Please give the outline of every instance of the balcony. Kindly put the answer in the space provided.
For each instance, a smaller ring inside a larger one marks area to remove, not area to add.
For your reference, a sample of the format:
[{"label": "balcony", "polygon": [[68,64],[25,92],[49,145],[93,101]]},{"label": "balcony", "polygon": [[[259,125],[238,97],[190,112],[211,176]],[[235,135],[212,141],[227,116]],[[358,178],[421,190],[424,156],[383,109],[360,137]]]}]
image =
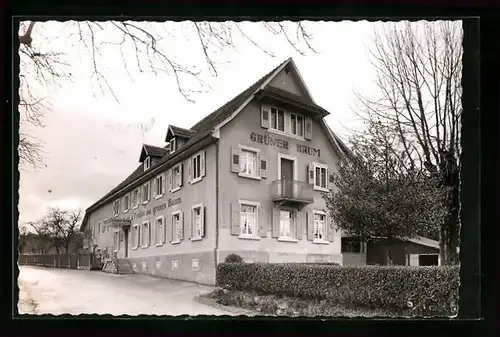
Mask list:
[{"label": "balcony", "polygon": [[314,202],[314,193],[312,185],[303,182],[284,179],[280,179],[282,180],[273,181],[271,188],[271,196],[272,200],[280,206],[288,205],[289,206],[293,206],[301,208],[305,206]]}]

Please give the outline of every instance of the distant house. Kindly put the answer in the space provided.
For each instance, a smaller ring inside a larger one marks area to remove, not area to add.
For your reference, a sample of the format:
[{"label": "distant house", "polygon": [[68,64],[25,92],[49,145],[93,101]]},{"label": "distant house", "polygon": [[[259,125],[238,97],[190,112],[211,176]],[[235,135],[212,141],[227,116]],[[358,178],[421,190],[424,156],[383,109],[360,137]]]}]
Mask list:
[{"label": "distant house", "polygon": [[292,59],[288,59],[231,100],[188,129],[170,125],[166,130],[165,146],[142,145],[139,157],[140,165],[122,182],[86,210],[81,230],[90,232],[97,247],[111,256],[129,260],[137,272],[210,284],[215,283],[215,266],[233,252],[249,262],[335,262],[342,264],[341,237],[328,216],[322,193],[333,187],[332,173],[336,165],[349,151],[323,120],[330,113],[316,104]]},{"label": "distant house", "polygon": [[[392,245],[392,261],[393,265],[421,266],[426,265],[440,265],[439,250],[439,242],[435,240],[423,237],[405,240],[396,240]],[[350,237],[344,236],[342,239],[341,251],[342,251],[344,265],[387,265],[387,239],[382,237],[368,238],[363,244],[358,237]]]}]

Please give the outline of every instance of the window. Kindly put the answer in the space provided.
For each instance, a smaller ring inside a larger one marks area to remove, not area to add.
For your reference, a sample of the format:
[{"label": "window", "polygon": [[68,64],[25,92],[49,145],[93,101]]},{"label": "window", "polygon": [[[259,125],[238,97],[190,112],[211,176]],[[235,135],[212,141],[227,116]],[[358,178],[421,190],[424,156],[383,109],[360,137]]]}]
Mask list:
[{"label": "window", "polygon": [[361,241],[357,238],[353,238],[343,237],[345,238],[341,238],[341,252],[344,253],[361,253],[362,251]]},{"label": "window", "polygon": [[204,234],[204,210],[203,206],[201,204],[193,206],[192,211],[192,239],[196,240],[202,238]]},{"label": "window", "polygon": [[314,211],[314,240],[321,241],[325,241],[326,239],[326,214],[323,212],[318,211]]},{"label": "window", "polygon": [[113,248],[114,252],[118,252],[119,251],[120,241],[119,231],[117,229],[114,233],[113,238]]},{"label": "window", "polygon": [[151,158],[149,157],[147,157],[144,162],[144,171],[145,171],[151,167]]},{"label": "window", "polygon": [[133,208],[137,208],[139,203],[139,188],[138,188],[134,190],[132,194],[132,200]]},{"label": "window", "polygon": [[257,176],[257,153],[249,150],[242,149],[240,155],[240,174],[252,176]]},{"label": "window", "polygon": [[94,225],[91,225],[91,234],[94,238],[95,236],[96,232],[95,228],[96,229]]},{"label": "window", "polygon": [[240,220],[241,236],[257,236],[257,206],[252,204],[242,203],[240,206]]},{"label": "window", "polygon": [[170,153],[174,153],[176,149],[176,139],[174,138],[172,138],[169,143],[170,147]]},{"label": "window", "polygon": [[161,198],[159,197],[163,196],[165,190],[164,181],[164,177],[165,176],[161,175],[157,177],[156,178],[156,198]]},{"label": "window", "polygon": [[172,183],[173,183],[172,187],[172,191],[177,191],[182,185],[182,164],[179,164],[172,169]]},{"label": "window", "polygon": [[172,214],[172,223],[173,229],[172,227],[173,235],[173,243],[179,243],[183,236],[182,229],[183,231],[182,224],[182,215],[181,211],[177,211]]},{"label": "window", "polygon": [[[313,163],[312,167],[312,171],[310,172],[310,181],[314,186],[314,190],[319,190],[328,191],[328,168],[326,165],[315,163]],[[311,181],[312,178],[313,181]]]},{"label": "window", "polygon": [[290,114],[291,124],[291,133],[295,135],[303,137],[304,133],[304,118],[300,115],[292,113]]},{"label": "window", "polygon": [[137,249],[139,244],[139,225],[134,225],[132,231],[132,247],[133,249]]},{"label": "window", "polygon": [[141,243],[142,248],[146,248],[149,246],[150,242],[150,229],[149,222],[147,221],[142,224],[142,228]]},{"label": "window", "polygon": [[163,217],[159,217],[156,219],[155,226],[155,243],[157,246],[162,245],[165,241],[165,236],[164,219]]},{"label": "window", "polygon": [[129,210],[130,206],[130,197],[128,193],[126,196],[125,194],[124,200],[124,204],[123,209],[124,207],[124,212],[127,212]]},{"label": "window", "polygon": [[150,198],[150,183],[146,183],[148,184],[143,185],[142,196],[142,202],[145,203],[149,202]]},{"label": "window", "polygon": [[113,215],[116,216],[119,214],[120,210],[120,200],[115,200],[113,206]]},{"label": "window", "polygon": [[99,231],[100,233],[104,233],[106,229],[106,228],[103,223],[99,223]]},{"label": "window", "polygon": [[284,122],[285,118],[285,114],[284,110],[272,107],[270,110],[271,110],[271,123],[270,128],[276,130],[284,132],[285,131]]},{"label": "window", "polygon": [[193,177],[192,175],[193,180],[201,179],[201,154],[198,154],[192,158],[192,163]]},{"label": "window", "polygon": [[293,239],[292,228],[294,224],[294,211],[282,210],[280,212],[280,238],[289,239]]}]

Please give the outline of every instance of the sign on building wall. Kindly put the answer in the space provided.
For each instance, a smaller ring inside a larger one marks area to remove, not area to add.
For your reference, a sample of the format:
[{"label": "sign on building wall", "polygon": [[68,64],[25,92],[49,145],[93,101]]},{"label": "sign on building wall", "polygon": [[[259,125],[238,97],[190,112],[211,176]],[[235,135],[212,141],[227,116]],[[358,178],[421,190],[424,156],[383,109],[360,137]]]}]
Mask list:
[{"label": "sign on building wall", "polygon": [[172,263],[172,270],[176,270],[178,269],[179,261],[177,260],[173,260]]},{"label": "sign on building wall", "polygon": [[[264,135],[251,132],[250,137],[251,141],[257,143],[275,147],[279,148],[288,149],[291,147],[288,141],[277,138],[272,137],[268,135]],[[299,144],[295,144],[296,152],[313,156],[320,157],[320,149],[313,148],[308,146]]]},{"label": "sign on building wall", "polygon": [[194,271],[198,271],[199,269],[199,259],[192,259],[192,270]]}]

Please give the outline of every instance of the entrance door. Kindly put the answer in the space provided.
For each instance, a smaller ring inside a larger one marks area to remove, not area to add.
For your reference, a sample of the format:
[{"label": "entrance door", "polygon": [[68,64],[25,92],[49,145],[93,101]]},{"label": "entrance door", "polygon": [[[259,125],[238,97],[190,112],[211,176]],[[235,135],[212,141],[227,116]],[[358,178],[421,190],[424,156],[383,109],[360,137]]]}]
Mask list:
[{"label": "entrance door", "polygon": [[124,230],[124,246],[125,258],[128,258],[128,242],[129,234],[129,230]]},{"label": "entrance door", "polygon": [[282,188],[283,196],[292,198],[294,196],[293,189],[293,164],[294,164],[293,160],[285,159],[286,158],[281,158],[281,172]]}]

